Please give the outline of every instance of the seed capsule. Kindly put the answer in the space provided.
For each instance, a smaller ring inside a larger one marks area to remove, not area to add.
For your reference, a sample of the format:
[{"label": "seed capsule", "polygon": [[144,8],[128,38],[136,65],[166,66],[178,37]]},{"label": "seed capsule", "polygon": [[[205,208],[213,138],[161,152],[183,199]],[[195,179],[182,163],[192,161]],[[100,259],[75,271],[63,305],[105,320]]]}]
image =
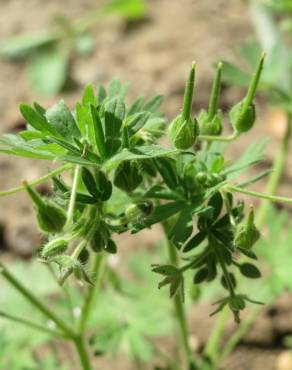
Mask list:
[{"label": "seed capsule", "polygon": [[40,229],[45,232],[52,233],[56,233],[62,231],[63,228],[66,222],[66,214],[63,209],[52,203],[48,201],[41,198],[38,193],[33,190],[32,187],[25,182],[23,182],[24,186],[30,197],[33,203],[36,210],[37,215],[37,219]]},{"label": "seed capsule", "polygon": [[168,131],[168,135],[170,140],[176,148],[181,149],[186,149],[190,148],[194,144],[199,133],[199,128],[197,120],[191,118],[191,109],[194,89],[195,69],[195,63],[192,63],[188,79],[185,86],[182,113],[173,120],[170,125]]},{"label": "seed capsule", "polygon": [[244,99],[243,101],[237,104],[231,109],[230,113],[230,117],[231,123],[232,123],[235,130],[239,133],[243,133],[249,131],[253,126],[256,119],[256,113],[254,104],[249,105],[247,109],[243,110],[244,103]]},{"label": "seed capsule", "polygon": [[168,135],[170,140],[177,149],[183,149],[181,150],[187,149],[194,145],[197,137],[199,133],[199,128],[198,123],[196,119],[189,118],[184,121],[181,115],[179,115],[172,121],[169,127],[168,131]]},{"label": "seed capsule", "polygon": [[149,202],[141,202],[141,203],[129,205],[126,210],[125,213],[126,218],[128,222],[133,222],[138,221],[142,218],[147,217],[152,212],[153,208],[153,204]]},{"label": "seed capsule", "polygon": [[205,110],[202,110],[199,115],[198,118],[199,130],[201,135],[220,135],[222,131],[222,115],[218,111],[211,119],[208,114]]},{"label": "seed capsule", "polygon": [[256,227],[254,223],[254,212],[252,206],[251,208],[246,221],[242,224],[239,227],[237,232],[236,233],[234,241],[235,246],[245,249],[251,249],[260,237],[260,233],[258,229]]},{"label": "seed capsule", "polygon": [[259,82],[263,68],[265,56],[265,53],[263,53],[258,63],[255,73],[252,78],[250,82],[246,96],[244,99],[233,107],[230,112],[230,119],[235,131],[239,133],[243,133],[249,131],[252,127],[255,121],[256,117],[255,107],[253,101]]},{"label": "seed capsule", "polygon": [[67,250],[68,246],[68,242],[66,240],[62,239],[56,239],[47,243],[43,248],[41,252],[41,256],[45,258],[47,258],[59,255],[63,253]]}]

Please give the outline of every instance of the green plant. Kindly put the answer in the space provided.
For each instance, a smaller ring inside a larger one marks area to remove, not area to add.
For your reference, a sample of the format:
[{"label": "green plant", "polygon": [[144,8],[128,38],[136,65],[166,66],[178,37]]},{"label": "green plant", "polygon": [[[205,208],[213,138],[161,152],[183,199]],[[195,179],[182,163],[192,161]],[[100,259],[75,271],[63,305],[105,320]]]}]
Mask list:
[{"label": "green plant", "polygon": [[102,20],[110,16],[120,16],[129,21],[140,19],[144,17],[146,13],[146,5],[143,0],[112,0],[96,10],[92,11],[79,20],[73,21],[63,16],[57,16],[52,23],[49,29],[40,30],[35,33],[22,34],[0,41],[0,56],[14,61],[26,62],[28,79],[37,93],[44,96],[53,96],[60,92],[68,80],[73,58],[79,55],[84,56],[89,55],[93,50],[95,46],[95,41],[89,32],[93,25]]},{"label": "green plant", "polygon": [[[241,182],[239,176],[252,166],[260,162],[264,146],[263,142],[252,145],[238,160],[231,163],[225,159],[224,150],[227,144],[236,140],[253,126],[255,121],[254,97],[263,67],[264,59],[262,54],[249,85],[246,96],[232,108],[229,116],[234,131],[230,136],[223,136],[218,128],[218,121],[223,128],[223,118],[218,108],[222,65],[219,64],[211,95],[208,112],[193,118],[191,112],[194,88],[195,65],[192,64],[185,90],[182,112],[170,126],[168,133],[173,145],[166,147],[158,144],[165,131],[165,120],[158,109],[163,97],[157,96],[147,100],[141,97],[127,108],[125,104],[126,87],[116,80],[111,81],[107,90],[100,85],[96,93],[90,84],[85,88],[81,102],[77,103],[73,114],[62,101],[47,110],[36,103],[32,105],[20,104],[20,111],[28,124],[27,129],[17,135],[7,134],[0,139],[0,152],[12,155],[61,162],[62,166],[39,179],[16,188],[1,192],[1,197],[26,189],[36,210],[38,223],[46,238],[46,242],[37,252],[40,260],[58,270],[58,282],[65,287],[69,278],[73,277],[87,286],[78,322],[74,325],[61,314],[57,314],[24,285],[1,263],[1,275],[39,311],[56,325],[56,329],[50,331],[53,335],[63,337],[74,344],[84,370],[92,369],[87,350],[87,328],[95,307],[96,299],[108,270],[106,263],[107,255],[116,253],[118,249],[113,235],[127,232],[136,233],[157,223],[162,223],[167,241],[168,261],[161,264],[154,264],[151,269],[162,278],[158,287],[167,286],[174,305],[174,311],[180,338],[179,350],[183,353],[183,359],[177,360],[181,368],[198,369],[199,363],[191,351],[188,338],[188,327],[183,303],[184,297],[185,276],[191,274],[195,285],[218,280],[227,293],[217,302],[213,314],[228,308],[232,313],[236,322],[240,322],[240,313],[248,303],[259,303],[237,287],[237,272],[248,278],[259,278],[260,273],[257,267],[249,262],[239,263],[236,255],[241,254],[252,260],[257,259],[252,245],[259,239],[259,232],[254,222],[253,208],[249,209],[245,216],[243,200],[235,203],[233,193],[242,193],[273,201],[292,203],[292,199],[246,190],[247,186],[267,175],[267,171]],[[50,178],[54,181],[51,197],[41,197],[32,187]],[[138,353],[146,345],[133,334],[134,326],[130,327],[131,337]],[[61,175],[64,171],[72,174],[72,183]],[[100,351],[99,331],[94,341]],[[204,125],[208,126],[208,134],[200,134],[204,129]],[[26,321],[31,327],[36,325]]]}]

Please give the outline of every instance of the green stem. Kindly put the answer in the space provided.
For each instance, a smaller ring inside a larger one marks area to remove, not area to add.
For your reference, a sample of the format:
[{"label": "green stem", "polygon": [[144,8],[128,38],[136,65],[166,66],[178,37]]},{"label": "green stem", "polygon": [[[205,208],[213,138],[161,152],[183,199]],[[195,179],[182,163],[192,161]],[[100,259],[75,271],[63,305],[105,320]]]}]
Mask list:
[{"label": "green stem", "polygon": [[0,263],[0,272],[5,279],[15,288],[20,292],[22,296],[40,311],[47,317],[55,323],[68,337],[72,337],[74,334],[71,329],[67,325],[67,324],[47,307],[35,296],[26,288],[22,284],[18,279],[14,276]]},{"label": "green stem", "polygon": [[235,295],[233,285],[228,272],[225,262],[217,248],[221,246],[216,243],[215,246],[213,242],[214,247],[213,248],[215,254],[218,260],[222,270],[226,283],[227,284],[230,295],[232,297]]},{"label": "green stem", "polygon": [[89,287],[87,293],[82,309],[81,314],[78,325],[78,333],[82,333],[86,330],[86,326],[89,319],[92,311],[94,307],[96,297],[98,292],[100,288],[104,270],[105,270],[105,257],[100,252],[95,258],[93,268],[93,278],[95,282],[94,285]]},{"label": "green stem", "polygon": [[[71,168],[72,166],[72,164],[67,164],[62,166],[57,169],[52,171],[45,175],[39,178],[28,183],[28,185],[33,186],[35,186],[41,184],[51,178]],[[14,194],[22,191],[25,190],[25,186],[23,185],[3,191],[0,192],[0,197]]]},{"label": "green stem", "polygon": [[262,307],[255,309],[253,313],[246,319],[242,322],[236,331],[228,340],[225,344],[225,345],[220,355],[217,359],[217,364],[221,363],[221,362],[229,356],[240,341],[242,338],[248,331],[256,318]]},{"label": "green stem", "polygon": [[227,189],[229,191],[238,192],[247,195],[253,196],[259,198],[268,200],[274,202],[280,202],[285,203],[292,204],[292,198],[277,196],[266,194],[261,193],[244,189],[236,186],[230,185],[229,185],[224,189]]},{"label": "green stem", "polygon": [[[185,312],[183,304],[180,296],[176,294],[173,299],[174,307],[175,311],[175,315],[180,333],[182,344],[184,351],[186,360],[188,365],[192,364],[196,367],[195,359],[190,347],[189,342],[189,337],[187,321]],[[171,241],[166,238],[166,239],[170,263],[178,267],[178,260],[177,255],[176,248]],[[164,224],[163,226],[165,231],[165,235],[167,235],[167,231],[168,225]]]},{"label": "green stem", "polygon": [[215,136],[209,135],[199,135],[197,138],[197,140],[204,141],[214,141],[229,142],[233,141],[239,137],[240,135],[240,133],[236,132],[235,131],[232,135],[224,137],[225,136],[219,136],[213,135]]},{"label": "green stem", "polygon": [[76,165],[74,172],[72,187],[69,204],[67,214],[67,218],[66,227],[68,227],[71,223],[73,219],[74,211],[75,207],[76,197],[78,186],[80,174],[80,169],[81,169],[80,165]]},{"label": "green stem", "polygon": [[0,317],[7,319],[11,321],[19,323],[27,327],[41,331],[54,336],[64,336],[63,333],[60,333],[47,327],[30,321],[22,318],[17,317],[13,315],[0,311]]},{"label": "green stem", "polygon": [[215,326],[209,338],[206,346],[203,353],[212,359],[212,363],[217,363],[219,355],[219,348],[220,342],[222,338],[222,333],[223,333],[226,321],[229,315],[229,311],[227,307],[223,307],[225,308],[219,313],[217,318],[216,321]]},{"label": "green stem", "polygon": [[80,360],[80,364],[81,364],[83,370],[90,370],[92,369],[90,363],[89,357],[85,347],[84,339],[83,336],[79,335],[81,336],[76,336],[73,340],[73,342],[75,346]]},{"label": "green stem", "polygon": [[[64,293],[65,300],[67,304],[70,317],[70,318],[73,324],[75,320],[74,313],[74,309],[73,305],[72,300],[69,289],[66,285],[61,285],[63,293]],[[46,264],[47,267],[54,279],[58,286],[59,288],[60,286],[60,284],[58,278],[54,269],[51,265],[52,264]]]},{"label": "green stem", "polygon": [[80,254],[86,246],[88,242],[87,240],[82,240],[77,246],[74,250],[71,256],[74,259],[78,259],[78,258]]},{"label": "green stem", "polygon": [[[267,195],[271,195],[276,192],[280,181],[284,171],[289,148],[289,143],[291,136],[291,116],[292,115],[288,114],[288,122],[286,128],[285,134],[278,152],[273,164],[272,170],[265,192]],[[259,209],[257,213],[257,225],[260,226],[264,223],[267,212],[270,202],[270,200],[264,200],[261,204]]]}]

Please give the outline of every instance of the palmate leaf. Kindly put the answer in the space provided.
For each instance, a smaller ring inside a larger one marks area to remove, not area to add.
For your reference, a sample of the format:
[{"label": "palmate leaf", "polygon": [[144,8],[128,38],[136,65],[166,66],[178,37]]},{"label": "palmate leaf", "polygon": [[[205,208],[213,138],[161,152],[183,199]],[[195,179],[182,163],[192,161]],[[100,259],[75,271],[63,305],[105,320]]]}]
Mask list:
[{"label": "palmate leaf", "polygon": [[193,228],[192,217],[191,210],[188,208],[184,208],[180,213],[177,219],[168,236],[168,237],[179,250],[181,247],[190,236],[192,234]]},{"label": "palmate leaf", "polygon": [[160,205],[155,207],[154,210],[150,216],[145,219],[142,223],[137,225],[132,229],[132,233],[136,233],[145,228],[147,228],[157,223],[163,222],[164,221],[170,217],[173,216],[184,209],[187,208],[187,204],[185,202],[179,201],[175,201],[177,202],[170,202],[166,204]]},{"label": "palmate leaf", "polygon": [[227,167],[223,172],[226,176],[227,174],[228,179],[232,179],[236,177],[245,171],[246,169],[259,163],[263,158],[264,151],[267,144],[269,140],[268,139],[264,139],[250,145],[247,149],[235,163],[230,166]]},{"label": "palmate leaf", "polygon": [[124,149],[117,154],[111,158],[105,163],[104,168],[107,170],[111,169],[117,166],[121,162],[125,160],[136,160],[143,159],[160,157],[172,155],[180,151],[176,149],[165,149],[164,147],[157,145],[143,145],[145,146],[131,148],[129,149]]},{"label": "palmate leaf", "polygon": [[[153,353],[152,345],[148,339],[161,336],[168,334],[171,327],[171,322],[170,317],[165,313],[170,311],[171,307],[166,291],[158,291],[158,289],[153,289],[161,277],[151,272],[150,268],[151,262],[151,258],[147,252],[132,254],[127,261],[131,274],[134,274],[135,280],[139,279],[139,284],[134,283],[124,279],[120,281],[121,285],[120,293],[111,289],[106,292],[101,292],[100,300],[100,304],[96,306],[95,316],[92,314],[91,323],[97,327],[96,334],[92,339],[91,342],[94,349],[104,351],[110,355],[122,351],[126,353],[130,359],[151,360]],[[143,345],[147,346],[145,352],[139,347]]]},{"label": "palmate leaf", "polygon": [[52,160],[55,158],[55,154],[50,151],[49,148],[38,149],[38,146],[42,144],[42,142],[38,140],[36,141],[27,142],[19,136],[10,134],[4,134],[0,139],[0,152],[7,154],[19,156],[39,159],[43,159]]},{"label": "palmate leaf", "polygon": [[36,130],[44,134],[48,135],[57,136],[58,138],[59,134],[58,131],[52,126],[49,123],[45,117],[33,108],[26,104],[22,103],[21,103],[19,107],[22,115],[29,125],[35,129]]},{"label": "palmate leaf", "polygon": [[66,105],[62,99],[60,102],[54,105],[46,111],[46,116],[47,120],[52,127],[57,131],[60,136],[69,141],[72,141],[72,138],[75,137],[80,138],[80,132],[75,121],[74,117],[69,109]]}]

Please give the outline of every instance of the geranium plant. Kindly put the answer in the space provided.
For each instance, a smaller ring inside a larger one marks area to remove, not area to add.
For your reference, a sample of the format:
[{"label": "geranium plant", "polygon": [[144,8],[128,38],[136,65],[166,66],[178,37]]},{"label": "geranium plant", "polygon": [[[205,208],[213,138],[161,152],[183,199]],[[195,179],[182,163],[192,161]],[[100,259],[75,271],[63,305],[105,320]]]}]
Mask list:
[{"label": "geranium plant", "polygon": [[[159,288],[167,287],[174,304],[175,315],[180,331],[181,347],[184,353],[184,362],[179,368],[198,369],[200,365],[191,350],[188,337],[188,326],[184,309],[184,282],[186,274],[192,274],[194,284],[210,283],[218,278],[222,285],[222,297],[210,311],[212,315],[227,307],[232,313],[236,322],[240,322],[240,313],[248,303],[260,304],[255,297],[251,297],[244,292],[238,291],[236,281],[237,272],[247,278],[257,278],[262,275],[254,263],[239,261],[240,253],[252,261],[257,259],[253,247],[261,235],[254,222],[254,210],[252,206],[245,208],[242,200],[235,202],[233,193],[240,193],[280,202],[292,202],[289,198],[263,194],[248,190],[247,186],[267,175],[267,170],[243,181],[238,180],[238,176],[261,160],[261,150],[255,145],[238,160],[231,162],[225,158],[224,145],[237,140],[254,126],[256,118],[254,99],[264,63],[262,54],[250,83],[245,97],[230,110],[229,116],[233,132],[226,137],[223,132],[223,115],[218,107],[220,92],[222,64],[218,65],[211,93],[209,107],[194,117],[192,112],[195,78],[195,63],[191,66],[185,89],[182,110],[166,129],[166,120],[158,110],[163,97],[157,96],[147,100],[141,97],[127,107],[125,103],[126,87],[116,80],[111,81],[107,90],[103,86],[99,86],[96,93],[91,85],[86,86],[81,100],[72,112],[62,100],[48,110],[36,103],[32,105],[20,104],[20,111],[27,123],[27,129],[16,135],[6,134],[0,138],[0,151],[6,154],[58,162],[63,164],[37,180],[30,182],[24,181],[20,187],[1,192],[2,196],[25,190],[32,201],[39,227],[44,236],[44,244],[36,251],[39,261],[58,269],[58,280],[61,285],[72,284],[74,279],[82,282],[86,288],[84,292],[84,301],[77,325],[73,325],[46,305],[1,263],[1,275],[56,326],[52,328],[26,320],[21,322],[72,342],[75,346],[84,370],[92,369],[87,346],[87,326],[90,315],[94,315],[96,296],[105,275],[107,255],[118,253],[115,235],[127,232],[136,233],[158,223],[162,225],[167,240],[169,260],[148,267],[161,276]],[[53,183],[52,194],[48,197],[41,196],[34,187],[50,179]],[[160,139],[167,135],[171,144],[163,146]],[[11,319],[20,320],[7,315]]]}]

